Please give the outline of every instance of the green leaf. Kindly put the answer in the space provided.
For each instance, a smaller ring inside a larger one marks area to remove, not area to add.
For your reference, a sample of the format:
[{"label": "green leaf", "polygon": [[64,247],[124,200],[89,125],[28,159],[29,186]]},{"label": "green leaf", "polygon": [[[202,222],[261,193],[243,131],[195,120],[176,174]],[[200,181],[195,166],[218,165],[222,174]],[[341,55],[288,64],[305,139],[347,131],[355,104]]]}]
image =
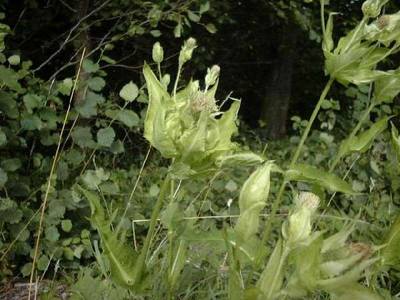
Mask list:
[{"label": "green leaf", "polygon": [[217,158],[217,163],[216,161],[217,166],[221,168],[226,167],[230,167],[247,166],[245,167],[255,166],[260,164],[264,162],[265,160],[263,157],[252,152],[241,152],[243,153],[239,153],[228,155],[222,156]]},{"label": "green leaf", "polygon": [[392,145],[395,151],[398,161],[399,163],[400,161],[400,137],[397,128],[392,124],[391,136],[392,138]]},{"label": "green leaf", "polygon": [[377,80],[375,83],[374,93],[373,97],[373,101],[377,104],[386,103],[392,103],[394,99],[400,92],[400,70],[390,74],[389,75]]},{"label": "green leaf", "polygon": [[170,271],[168,275],[168,279],[172,287],[176,286],[178,282],[178,279],[185,264],[187,256],[187,252],[188,246],[186,241],[184,240],[179,240],[173,252],[175,254],[174,255]]},{"label": "green leaf", "polygon": [[271,255],[269,260],[257,283],[257,287],[258,287],[260,291],[264,293],[264,297],[261,299],[270,300],[275,299],[275,295],[280,289],[282,285],[284,272],[282,272],[282,267],[281,263],[285,258],[284,248],[281,238],[277,243],[274,250]]},{"label": "green leaf", "polygon": [[106,147],[110,147],[113,142],[115,138],[115,133],[112,127],[108,127],[106,128],[100,129],[97,133],[97,141],[100,146]]},{"label": "green leaf", "polygon": [[20,63],[20,56],[18,55],[13,55],[8,58],[8,63],[9,61],[10,65],[19,65]]},{"label": "green leaf", "polygon": [[126,101],[130,102],[134,101],[137,97],[139,93],[139,91],[137,85],[135,84],[132,81],[127,84],[123,86],[123,87],[119,93],[120,97],[124,99]]},{"label": "green leaf", "polygon": [[19,112],[17,106],[17,104],[13,97],[12,93],[9,93],[4,91],[0,91],[0,111],[4,112],[9,118],[15,119],[19,116]]},{"label": "green leaf", "polygon": [[46,255],[42,255],[38,260],[37,262],[37,266],[38,270],[43,271],[46,269],[50,261],[49,259]]},{"label": "green leaf", "polygon": [[95,147],[96,144],[93,139],[90,127],[82,127],[78,126],[73,129],[71,136],[73,140],[76,144],[82,148],[86,147],[91,148]]},{"label": "green leaf", "polygon": [[6,145],[7,143],[7,137],[3,130],[0,127],[0,147]]},{"label": "green leaf", "polygon": [[391,226],[389,231],[385,239],[385,243],[386,245],[381,254],[382,260],[384,265],[393,266],[399,268],[400,266],[400,214],[396,219]]},{"label": "green leaf", "polygon": [[84,59],[82,65],[83,68],[86,72],[90,73],[94,73],[98,71],[99,70],[99,66],[98,64],[93,62],[92,60],[88,59]]},{"label": "green leaf", "polygon": [[93,190],[97,190],[102,182],[107,181],[109,178],[109,174],[105,172],[103,168],[99,168],[95,170],[87,170],[81,178],[84,183],[89,189]]},{"label": "green leaf", "polygon": [[333,192],[341,192],[353,195],[358,194],[353,190],[351,185],[340,178],[333,174],[320,169],[315,168],[315,167],[303,164],[297,164],[291,169],[286,172],[286,176],[288,180],[303,181],[313,184],[316,184],[328,189]]},{"label": "green leaf", "polygon": [[6,68],[5,66],[1,65],[0,66],[0,84],[3,84],[13,90],[18,92],[22,92],[22,87],[18,81],[18,75],[14,70]]},{"label": "green leaf", "polygon": [[333,50],[334,46],[332,35],[333,29],[333,16],[337,14],[335,13],[330,13],[329,16],[326,26],[325,31],[323,38],[323,42],[322,47],[324,52],[330,52]]},{"label": "green leaf", "polygon": [[211,34],[215,34],[217,31],[217,30],[216,26],[212,23],[208,23],[207,25],[206,23],[205,29],[206,27],[207,31],[211,33]]},{"label": "green leaf", "polygon": [[339,300],[352,300],[356,299],[363,300],[383,300],[383,298],[372,290],[357,283],[352,283],[354,284],[349,284],[342,287],[336,292],[332,293],[333,296],[332,299]]},{"label": "green leaf", "polygon": [[125,110],[120,111],[118,114],[117,119],[130,128],[135,127],[139,125],[140,119],[139,117],[134,111],[125,109]]},{"label": "green leaf", "polygon": [[71,92],[73,86],[73,82],[71,78],[67,78],[58,84],[58,90],[62,95],[69,96]]},{"label": "green leaf", "polygon": [[387,124],[390,117],[385,117],[375,123],[367,130],[366,130],[357,136],[351,137],[343,141],[342,142],[339,149],[338,155],[340,158],[350,153],[354,152],[358,152],[363,153],[367,151],[376,137],[387,128]]},{"label": "green leaf", "polygon": [[191,20],[193,22],[198,23],[200,20],[200,16],[194,13],[193,11],[189,10],[187,11],[189,12],[187,12],[189,20]]},{"label": "green leaf", "polygon": [[27,94],[23,96],[23,101],[28,112],[31,113],[32,113],[34,108],[40,107],[43,103],[43,101],[41,97],[37,95],[33,94]]},{"label": "green leaf", "polygon": [[97,109],[98,105],[105,102],[105,100],[103,96],[99,94],[95,93],[91,91],[88,91],[85,98],[82,103],[80,103],[77,107],[76,105],[76,110],[79,112],[82,117],[89,118],[93,116],[97,115]]},{"label": "green leaf", "polygon": [[1,162],[1,166],[5,171],[10,172],[14,172],[20,168],[21,168],[22,164],[21,160],[18,158],[14,158],[12,159],[8,159],[4,160]]},{"label": "green leaf", "polygon": [[144,137],[152,144],[154,143],[154,139],[153,135],[154,125],[156,114],[159,109],[166,101],[170,100],[170,96],[164,87],[159,81],[153,72],[147,64],[145,64],[143,69],[143,73],[145,78],[148,92],[149,96],[149,102],[145,119],[144,126]]},{"label": "green leaf", "polygon": [[22,117],[21,120],[21,129],[29,131],[38,130],[42,129],[43,125],[43,124],[40,118],[36,115],[27,115]]},{"label": "green leaf", "polygon": [[124,144],[119,140],[115,140],[117,141],[114,141],[110,148],[110,151],[114,154],[119,154],[124,152],[125,151],[124,146]]},{"label": "green leaf", "polygon": [[65,232],[70,232],[72,228],[72,224],[71,220],[67,219],[66,220],[62,220],[61,225],[62,230]]},{"label": "green leaf", "polygon": [[54,226],[50,226],[52,227],[47,227],[45,230],[45,236],[48,241],[55,242],[59,240],[60,235],[57,228]]},{"label": "green leaf", "polygon": [[0,169],[0,188],[3,188],[6,183],[8,179],[7,173],[1,168]]},{"label": "green leaf", "polygon": [[201,4],[200,6],[199,13],[202,14],[208,11],[209,11],[210,7],[210,5],[209,1],[206,2]]},{"label": "green leaf", "polygon": [[26,277],[30,275],[32,268],[32,263],[27,263],[21,268],[21,272],[24,277]]},{"label": "green leaf", "polygon": [[104,79],[100,77],[93,77],[88,80],[88,85],[91,90],[99,92],[100,91],[103,89],[106,83]]},{"label": "green leaf", "polygon": [[101,238],[103,250],[109,261],[111,272],[111,278],[118,284],[124,287],[132,289],[138,284],[135,274],[135,267],[137,256],[137,254],[129,244],[129,246],[123,243],[115,233],[110,230],[110,223],[105,217],[105,213],[98,196],[93,193],[81,188],[81,190],[89,202],[91,209],[91,223],[98,231]]}]

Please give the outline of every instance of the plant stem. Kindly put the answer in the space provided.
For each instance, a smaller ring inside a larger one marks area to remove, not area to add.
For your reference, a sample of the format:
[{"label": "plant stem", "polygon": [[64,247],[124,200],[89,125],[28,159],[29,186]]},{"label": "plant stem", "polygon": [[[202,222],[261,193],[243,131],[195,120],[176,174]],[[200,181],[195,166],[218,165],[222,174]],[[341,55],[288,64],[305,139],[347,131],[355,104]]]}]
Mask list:
[{"label": "plant stem", "polygon": [[161,83],[162,78],[161,67],[160,63],[157,63],[157,68],[159,75],[159,79]]},{"label": "plant stem", "polygon": [[178,66],[177,76],[174,84],[173,93],[173,98],[175,102],[176,100],[176,96],[178,83],[180,78],[180,76],[182,69],[182,65],[180,62]]},{"label": "plant stem", "polygon": [[[315,107],[309,120],[306,128],[302,135],[301,139],[293,156],[290,163],[289,168],[292,168],[296,163],[300,155],[302,149],[311,129],[314,122],[318,114],[322,104],[326,97],[335,79],[330,78],[323,90],[321,94],[318,102]],[[266,243],[270,235],[272,224],[274,220],[277,211],[282,200],[283,194],[288,181],[284,178],[279,190],[278,194],[274,201],[272,205],[270,217],[268,218],[266,222],[262,239],[262,246]],[[257,267],[261,262],[263,256],[261,248],[257,257],[256,262]]]},{"label": "plant stem", "polygon": [[165,179],[161,188],[159,196],[155,205],[154,206],[151,217],[149,228],[144,244],[137,261],[135,271],[135,283],[139,282],[142,276],[146,258],[150,247],[150,243],[156,227],[157,222],[162,206],[163,202],[170,187],[171,179],[168,174]]},{"label": "plant stem", "polygon": [[[167,278],[168,286],[168,299],[172,299],[173,289],[172,283],[169,281],[172,268],[173,260],[173,251],[175,243],[174,242],[175,232],[175,228],[169,228],[173,226],[168,226],[168,234],[167,232],[168,240],[168,252],[167,256],[168,266]],[[171,184],[170,197],[170,204],[172,204],[174,200],[175,181],[172,180]]]},{"label": "plant stem", "polygon": [[298,159],[305,142],[308,136],[312,126],[318,114],[321,107],[322,103],[325,99],[331,87],[334,80],[334,79],[330,78],[321,94],[321,95],[318,102],[315,107],[309,120],[306,128],[297,147],[296,151],[290,163],[289,167],[292,168],[296,163]]}]

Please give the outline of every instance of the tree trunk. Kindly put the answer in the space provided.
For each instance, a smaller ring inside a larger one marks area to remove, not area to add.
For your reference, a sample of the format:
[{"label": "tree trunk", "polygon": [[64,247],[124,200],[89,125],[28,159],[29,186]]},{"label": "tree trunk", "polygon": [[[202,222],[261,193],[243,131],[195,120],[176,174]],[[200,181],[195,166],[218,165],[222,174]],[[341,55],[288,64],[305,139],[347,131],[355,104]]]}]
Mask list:
[{"label": "tree trunk", "polygon": [[[80,25],[79,30],[80,32],[77,38],[76,51],[78,51],[76,69],[76,73],[78,73],[79,67],[80,59],[83,53],[84,49],[86,49],[85,54],[86,56],[90,51],[91,45],[90,40],[89,29],[85,27],[87,25],[84,20]],[[81,67],[79,84],[75,93],[74,100],[74,105],[81,105],[86,97],[87,87],[86,81],[90,78],[90,73],[85,72]],[[90,0],[78,0],[78,22],[84,18],[89,12]]]},{"label": "tree trunk", "polygon": [[267,84],[265,96],[261,108],[261,113],[260,120],[266,124],[266,137],[273,139],[278,139],[286,136],[288,112],[291,94],[293,67],[296,57],[296,52],[297,30],[294,26],[286,25],[282,31],[281,40],[278,46],[277,57],[272,67],[270,77]]}]

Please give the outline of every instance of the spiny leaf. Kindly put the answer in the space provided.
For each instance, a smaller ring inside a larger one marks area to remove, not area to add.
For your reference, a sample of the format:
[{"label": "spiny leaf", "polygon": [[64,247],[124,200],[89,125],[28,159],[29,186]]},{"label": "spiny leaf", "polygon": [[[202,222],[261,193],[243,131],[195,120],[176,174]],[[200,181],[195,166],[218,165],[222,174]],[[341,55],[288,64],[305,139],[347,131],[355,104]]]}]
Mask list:
[{"label": "spiny leaf", "polygon": [[375,83],[374,95],[373,100],[376,104],[387,103],[392,103],[394,98],[400,93],[400,71],[396,70],[396,73],[390,73],[389,75],[377,80]]},{"label": "spiny leaf", "polygon": [[382,132],[387,128],[387,124],[390,117],[385,117],[375,123],[367,130],[366,130],[357,136],[351,137],[343,141],[340,146],[338,154],[340,158],[352,152],[358,152],[363,153],[367,151],[375,138]]},{"label": "spiny leaf", "polygon": [[159,81],[149,66],[145,64],[143,69],[143,73],[145,78],[148,92],[149,96],[149,102],[148,106],[145,120],[144,125],[144,136],[150,143],[154,143],[153,131],[154,129],[154,121],[156,117],[156,113],[159,109],[166,101],[170,100],[170,96],[164,87]]},{"label": "spiny leaf", "polygon": [[261,299],[270,300],[275,299],[275,295],[280,289],[282,285],[283,281],[282,262],[285,258],[285,252],[283,243],[281,238],[276,245],[274,250],[270,257],[267,265],[262,273],[258,282],[257,281],[257,286],[264,294],[264,298]]},{"label": "spiny leaf", "polygon": [[333,174],[306,164],[297,164],[291,169],[286,172],[286,176],[288,180],[303,181],[319,185],[328,189],[333,192],[341,192],[352,195],[357,194],[352,188],[351,185]]},{"label": "spiny leaf", "polygon": [[247,166],[245,167],[255,166],[260,164],[264,162],[265,160],[263,157],[252,152],[240,152],[242,153],[237,153],[229,155],[222,156],[218,158],[216,163],[218,167],[222,168],[224,167],[228,167]]},{"label": "spiny leaf", "polygon": [[123,243],[123,241],[119,240],[116,234],[111,231],[110,227],[110,223],[107,219],[103,208],[98,197],[95,193],[86,190],[80,187],[80,189],[83,193],[89,202],[92,212],[91,217],[91,221],[94,227],[98,230],[102,243],[102,247],[106,256],[108,257],[110,265],[112,279],[118,284],[124,287],[132,289],[137,284],[135,276],[135,266],[137,255],[133,248]]},{"label": "spiny leaf", "polygon": [[381,256],[382,254],[382,259],[384,264],[386,265],[393,266],[400,268],[400,216],[398,216],[392,225],[387,236],[385,240],[386,246],[383,250]]},{"label": "spiny leaf", "polygon": [[399,163],[400,161],[400,137],[397,129],[392,123],[391,137],[392,135],[392,145],[395,151],[395,152]]}]

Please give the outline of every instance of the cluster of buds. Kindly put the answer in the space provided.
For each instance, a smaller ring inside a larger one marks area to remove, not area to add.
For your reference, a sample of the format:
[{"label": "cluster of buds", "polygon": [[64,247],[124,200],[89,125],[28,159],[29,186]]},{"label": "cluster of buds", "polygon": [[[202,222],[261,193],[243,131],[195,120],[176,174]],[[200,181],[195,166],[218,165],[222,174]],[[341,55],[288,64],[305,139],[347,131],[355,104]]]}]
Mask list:
[{"label": "cluster of buds", "polygon": [[193,38],[189,38],[189,39],[185,41],[180,52],[179,59],[179,64],[182,65],[184,64],[192,58],[192,55],[194,50],[197,46],[197,43],[195,39]]},{"label": "cluster of buds", "polygon": [[393,41],[400,42],[400,12],[394,13],[396,14],[391,14],[383,15],[376,20],[365,28],[366,38],[371,41],[377,41],[385,45],[385,46],[389,46]]},{"label": "cluster of buds", "polygon": [[336,13],[331,13],[326,24],[323,36],[323,48],[325,59],[325,69],[327,74],[340,83],[344,85],[351,83],[356,85],[365,84],[390,76],[390,72],[382,71],[377,68],[378,64],[385,59],[399,47],[400,35],[400,13],[382,16],[373,22],[369,24],[369,19],[378,17],[380,15],[382,8],[389,0],[368,0],[363,3],[362,8],[364,17],[354,29],[340,39],[336,46],[332,38],[333,26],[333,18]]},{"label": "cluster of buds", "polygon": [[[171,171],[178,170],[174,174],[181,178],[198,174],[206,174],[211,170],[217,168],[217,160],[225,155],[232,154],[237,149],[237,145],[231,141],[231,136],[237,132],[236,120],[240,102],[236,101],[232,103],[230,109],[224,112],[220,111],[216,104],[215,97],[220,69],[217,65],[208,70],[205,80],[206,89],[202,90],[198,81],[190,81],[186,87],[178,91],[177,88],[180,71],[184,63],[191,59],[193,51],[196,47],[196,40],[190,37],[184,44],[180,52],[178,74],[172,94],[167,91],[170,76],[158,78],[146,63],[143,70],[149,96],[149,103],[144,125],[144,137],[166,158],[171,158],[175,161]],[[163,50],[160,44],[156,43],[153,48],[153,60],[158,63],[162,62],[164,55]]]},{"label": "cluster of buds", "polygon": [[207,87],[210,86],[214,85],[217,81],[220,73],[220,67],[217,65],[213,65],[211,69],[209,68],[208,68],[206,77],[205,78],[205,83]]},{"label": "cluster of buds", "polygon": [[308,192],[301,192],[296,199],[296,205],[294,211],[290,213],[287,221],[283,226],[282,231],[283,236],[290,246],[294,246],[300,243],[304,242],[310,237],[312,230],[312,218],[319,205],[319,197],[312,193]]},{"label": "cluster of buds", "polygon": [[389,1],[387,0],[366,0],[362,5],[362,11],[365,17],[371,18],[375,18],[380,14],[382,7]]}]

